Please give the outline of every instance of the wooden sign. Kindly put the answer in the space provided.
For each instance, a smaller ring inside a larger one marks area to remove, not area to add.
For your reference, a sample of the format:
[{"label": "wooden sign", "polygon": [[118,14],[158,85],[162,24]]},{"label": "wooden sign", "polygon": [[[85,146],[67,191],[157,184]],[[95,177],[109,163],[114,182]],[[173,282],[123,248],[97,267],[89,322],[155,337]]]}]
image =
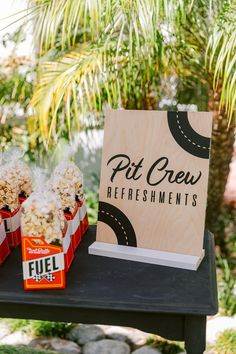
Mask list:
[{"label": "wooden sign", "polygon": [[89,248],[89,253],[94,254],[191,269],[197,269],[204,254],[203,247],[203,242],[209,166],[210,140],[212,123],[211,114],[206,112],[170,112],[113,110],[106,112],[105,129],[99,199],[99,209],[96,242]]}]

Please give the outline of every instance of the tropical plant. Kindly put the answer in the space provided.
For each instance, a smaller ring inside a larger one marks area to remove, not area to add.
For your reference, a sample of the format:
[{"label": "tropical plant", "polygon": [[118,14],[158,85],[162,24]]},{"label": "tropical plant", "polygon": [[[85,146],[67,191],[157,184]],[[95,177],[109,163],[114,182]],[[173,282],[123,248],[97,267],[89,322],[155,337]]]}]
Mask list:
[{"label": "tropical plant", "polygon": [[[178,83],[183,92],[191,90],[195,87],[195,93],[192,97],[196,104],[198,98],[200,100],[199,105],[204,110],[208,109],[213,112],[213,127],[210,172],[208,191],[207,226],[217,235],[217,221],[222,205],[224,192],[229,170],[229,164],[231,160],[234,140],[235,124],[236,88],[236,53],[235,49],[236,39],[236,29],[235,25],[236,17],[236,0],[220,0],[210,1],[194,0],[192,4],[191,16],[187,16],[179,21],[179,17],[177,18],[174,36],[176,44],[173,61],[175,65],[175,70],[179,79]],[[218,242],[223,248],[224,237],[218,237]],[[178,96],[181,100],[181,89]],[[204,97],[208,98],[206,101]]]},{"label": "tropical plant", "polygon": [[[69,130],[75,121],[79,130],[83,124],[93,123],[97,116],[91,112],[100,112],[103,106],[107,104],[113,107],[144,109],[156,109],[165,92],[166,82],[175,81],[175,96],[180,99],[182,91],[199,92],[193,97],[201,99],[197,104],[205,109],[213,110],[213,135],[207,224],[214,231],[215,222],[221,207],[234,137],[234,114],[236,97],[235,90],[235,65],[236,61],[235,46],[236,31],[234,23],[236,19],[235,0],[103,0],[31,0],[29,12],[34,14],[35,27],[35,36],[39,43],[39,53],[41,60],[38,69],[38,78],[32,101],[38,116],[41,134],[46,141],[57,137],[58,127],[64,118]],[[203,103],[201,92],[208,98]]]},{"label": "tropical plant", "polygon": [[235,352],[236,342],[236,330],[232,328],[233,329],[228,329],[220,333],[215,342],[213,346],[212,344],[209,349],[210,349],[210,352],[217,354],[232,354]]},{"label": "tropical plant", "polygon": [[0,150],[4,150],[8,144],[17,144],[22,146],[26,151],[28,147],[27,121],[26,117],[30,115],[29,104],[33,91],[34,69],[34,63],[32,59],[26,56],[17,56],[15,52],[18,44],[24,40],[24,32],[21,26],[21,28],[11,34],[7,33],[1,39],[0,44],[3,48],[7,48],[11,47],[11,51],[9,56],[5,58],[0,58],[0,137]]},{"label": "tropical plant", "polygon": [[[58,110],[63,107],[69,130],[71,126],[71,115],[74,115],[79,130],[86,112],[102,111],[102,105],[107,102],[110,106],[115,107],[119,106],[133,108],[150,108],[150,91],[156,95],[157,88],[160,83],[159,69],[163,62],[162,58],[163,38],[161,28],[162,7],[158,6],[160,2],[138,1],[78,1],[42,1],[38,0],[33,2],[42,7],[37,10],[39,14],[36,20],[36,37],[40,42],[40,53],[45,56],[49,50],[56,49],[64,54],[53,61],[42,61],[39,67],[39,79],[32,102],[38,113],[42,135],[47,139],[51,137],[56,130]],[[94,115],[89,115],[92,120]]]}]

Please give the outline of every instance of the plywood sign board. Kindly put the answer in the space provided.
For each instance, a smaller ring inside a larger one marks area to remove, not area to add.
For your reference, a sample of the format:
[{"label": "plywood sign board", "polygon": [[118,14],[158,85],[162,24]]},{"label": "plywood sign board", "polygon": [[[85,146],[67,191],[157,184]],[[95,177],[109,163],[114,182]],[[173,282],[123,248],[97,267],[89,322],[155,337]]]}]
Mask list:
[{"label": "plywood sign board", "polygon": [[89,253],[174,266],[183,268],[196,269],[203,256],[203,242],[209,165],[210,142],[212,123],[211,114],[206,112],[173,112],[113,110],[106,112],[105,128],[99,200],[99,210],[96,242],[90,248]]}]

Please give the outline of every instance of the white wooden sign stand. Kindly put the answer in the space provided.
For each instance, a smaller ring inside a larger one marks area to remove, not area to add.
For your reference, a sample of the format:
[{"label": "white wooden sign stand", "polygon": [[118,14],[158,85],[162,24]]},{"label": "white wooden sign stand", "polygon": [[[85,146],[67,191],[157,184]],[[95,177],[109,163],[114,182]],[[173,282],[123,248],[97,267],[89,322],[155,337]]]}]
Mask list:
[{"label": "white wooden sign stand", "polygon": [[106,112],[105,128],[102,163],[99,199],[98,223],[97,227],[96,242],[89,247],[89,254],[116,258],[192,270],[197,270],[204,256],[203,243],[209,166],[210,140],[212,125],[212,118],[209,112],[169,112],[112,110]]},{"label": "white wooden sign stand", "polygon": [[89,248],[89,254],[102,256],[116,258],[120,259],[160,265],[191,270],[197,270],[205,254],[203,249],[201,257],[168,252],[139,248],[121,245],[117,245],[101,242],[95,241]]}]

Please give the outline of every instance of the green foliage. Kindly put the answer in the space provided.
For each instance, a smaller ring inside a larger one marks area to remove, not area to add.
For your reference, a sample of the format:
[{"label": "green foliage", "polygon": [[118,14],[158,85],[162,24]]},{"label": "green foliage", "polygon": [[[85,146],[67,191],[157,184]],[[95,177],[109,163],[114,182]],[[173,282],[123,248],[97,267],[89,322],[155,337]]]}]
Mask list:
[{"label": "green foliage", "polygon": [[93,225],[97,223],[98,205],[98,192],[86,191],[86,200],[88,215],[89,220],[89,224]]},{"label": "green foliage", "polygon": [[171,341],[166,340],[158,336],[154,335],[153,335],[149,337],[146,344],[158,349],[164,354],[177,354],[181,352],[183,352],[184,348],[183,344]]},{"label": "green foliage", "polygon": [[235,291],[236,277],[233,273],[229,266],[227,259],[223,259],[219,256],[217,260],[218,270],[218,290],[220,310],[222,314],[230,316],[236,314],[236,296]]},{"label": "green foliage", "polygon": [[[198,0],[152,0],[127,1],[109,0],[100,1],[52,0],[32,0],[33,10],[36,19],[35,36],[40,42],[40,53],[41,59],[38,72],[38,82],[34,92],[32,103],[36,110],[42,136],[47,140],[56,136],[60,126],[59,111],[70,132],[73,122],[77,125],[78,131],[83,126],[96,121],[96,115],[88,114],[85,121],[85,113],[100,111],[105,103],[114,108],[121,107],[135,109],[157,109],[160,97],[164,95],[162,80],[175,77],[185,87],[196,87],[200,84],[204,93],[214,86],[216,90],[223,80],[221,103],[224,104],[230,118],[235,108],[235,65],[234,42],[236,33],[235,28],[235,1],[227,0],[206,1]],[[228,38],[223,38],[226,32]],[[224,51],[219,48],[224,45]],[[207,68],[205,61],[207,57]]]},{"label": "green foliage", "polygon": [[236,266],[236,211],[233,207],[229,206],[224,206],[220,215],[217,222],[217,227],[216,229],[217,233],[224,242],[222,243],[221,248],[217,248],[217,267],[218,289],[219,300],[220,310],[221,313],[230,316],[236,314],[236,286],[235,288],[236,280],[236,272],[235,274]]},{"label": "green foliage", "polygon": [[19,330],[29,333],[34,336],[53,336],[63,338],[65,338],[66,334],[69,332],[73,325],[71,323],[55,322],[36,320],[13,319],[1,319],[1,321],[7,324],[12,332]]},{"label": "green foliage", "polygon": [[33,320],[35,321],[30,321],[30,325],[32,333],[36,336],[52,336],[64,338],[66,335],[70,330],[73,324],[69,323],[55,322],[45,321]]},{"label": "green foliage", "polygon": [[11,332],[16,332],[14,331],[21,330],[22,328],[26,329],[29,326],[30,322],[30,320],[22,319],[11,319],[3,318],[5,319],[0,319],[0,320],[8,325]]},{"label": "green foliage", "polygon": [[235,0],[230,0],[226,1],[222,1],[223,7],[222,11],[218,14],[215,25],[209,39],[208,46],[207,56],[209,56],[207,62],[209,69],[214,75],[214,80],[213,85],[216,90],[219,86],[222,90],[221,97],[221,106],[224,106],[229,115],[230,119],[232,118],[236,105],[236,50],[235,52],[236,34],[235,24],[236,20],[236,4]]},{"label": "green foliage", "polygon": [[[34,65],[31,59],[26,57],[19,57],[9,56],[8,58],[1,60],[0,65],[0,105],[3,106],[0,111],[1,115],[6,114],[6,119],[9,117],[16,117],[18,112],[20,112],[20,116],[25,115],[28,107],[33,90],[33,84],[34,74],[33,76]],[[5,112],[7,107],[9,112]],[[2,110],[4,107],[5,111]]]},{"label": "green foliage", "polygon": [[27,116],[30,114],[29,109],[29,103],[33,91],[34,69],[34,63],[30,58],[23,56],[16,56],[14,52],[18,44],[23,40],[21,29],[11,35],[7,34],[2,38],[1,43],[4,46],[13,45],[13,49],[11,55],[8,57],[0,60],[0,137],[1,135],[0,144],[0,150],[4,150],[9,145],[15,144],[22,147],[24,150],[28,150],[29,140],[28,142]]},{"label": "green foliage", "polygon": [[52,352],[41,350],[32,349],[28,347],[24,346],[16,346],[4,345],[0,345],[0,354],[53,354],[53,352]]},{"label": "green foliage", "polygon": [[223,333],[219,335],[215,344],[211,349],[214,351],[214,354],[233,354],[235,353],[236,343],[236,331],[232,329],[230,330],[230,329],[223,332]]},{"label": "green foliage", "polygon": [[[85,111],[101,111],[103,104],[108,103],[112,108],[120,107],[144,109],[157,108],[158,94],[160,83],[160,73],[162,66],[166,63],[162,60],[164,39],[161,25],[168,24],[174,12],[172,8],[172,4],[183,4],[183,1],[149,1],[145,0],[135,1],[126,1],[108,0],[96,2],[92,1],[77,1],[53,0],[45,2],[44,0],[35,0],[31,2],[37,5],[35,11],[36,17],[35,36],[40,40],[41,56],[43,56],[39,68],[39,80],[32,101],[39,118],[41,133],[46,140],[55,135],[60,125],[56,114],[60,108],[65,116],[69,131],[71,127],[71,119],[72,115],[80,131],[81,125],[88,124],[88,117],[85,123]],[[54,60],[49,54],[56,49],[64,51],[61,57],[56,56]],[[94,122],[94,115],[88,114],[89,121]]]}]

